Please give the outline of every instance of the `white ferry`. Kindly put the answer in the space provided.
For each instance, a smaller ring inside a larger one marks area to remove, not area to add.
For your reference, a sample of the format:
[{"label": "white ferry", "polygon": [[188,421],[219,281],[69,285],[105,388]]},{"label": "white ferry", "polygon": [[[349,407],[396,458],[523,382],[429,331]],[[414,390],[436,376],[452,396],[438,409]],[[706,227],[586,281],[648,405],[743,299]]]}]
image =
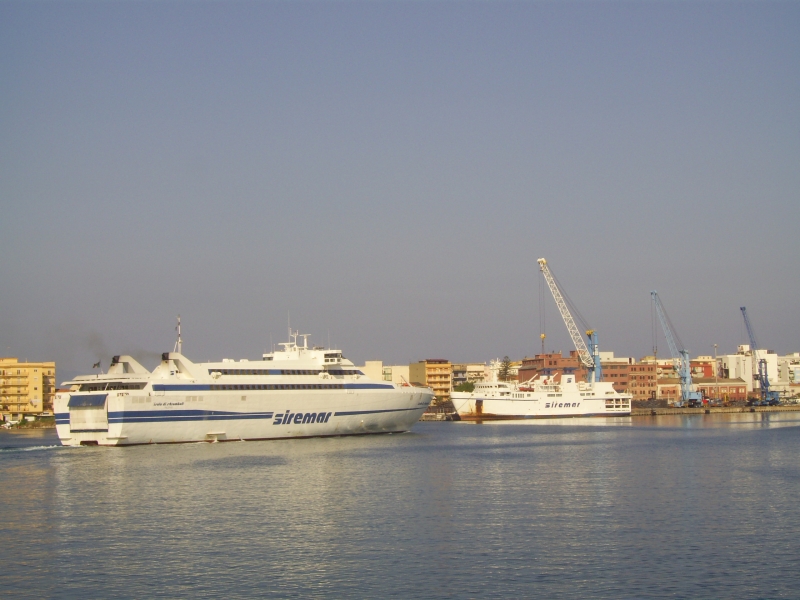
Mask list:
[{"label": "white ferry", "polygon": [[308,335],[290,332],[290,341],[282,344],[283,350],[264,354],[261,360],[224,360],[211,363],[193,363],[179,352],[164,353],[160,364],[151,372],[130,356],[115,356],[107,374],[80,376],[63,384],[71,391],[56,394],[54,401],[57,432],[63,445],[103,445],[114,446],[157,443],[277,439],[385,433],[407,431],[418,420],[434,397],[431,388],[371,381],[337,350],[308,347]]},{"label": "white ferry", "polygon": [[575,382],[575,374],[563,374],[559,382],[552,377],[535,378],[525,382],[477,382],[473,392],[452,392],[451,400],[461,420],[475,421],[509,419],[610,416],[629,416],[631,411],[631,395],[616,392],[611,382]]}]

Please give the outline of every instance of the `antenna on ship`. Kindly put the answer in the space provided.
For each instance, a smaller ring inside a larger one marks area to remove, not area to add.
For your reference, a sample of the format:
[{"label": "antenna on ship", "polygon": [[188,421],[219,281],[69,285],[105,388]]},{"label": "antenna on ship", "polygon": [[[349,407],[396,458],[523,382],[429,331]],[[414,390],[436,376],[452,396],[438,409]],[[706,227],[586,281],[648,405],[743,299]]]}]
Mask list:
[{"label": "antenna on ship", "polygon": [[182,353],[182,349],[181,326],[181,318],[179,314],[177,317],[177,324],[176,328],[177,334],[177,339],[174,348],[173,352]]}]

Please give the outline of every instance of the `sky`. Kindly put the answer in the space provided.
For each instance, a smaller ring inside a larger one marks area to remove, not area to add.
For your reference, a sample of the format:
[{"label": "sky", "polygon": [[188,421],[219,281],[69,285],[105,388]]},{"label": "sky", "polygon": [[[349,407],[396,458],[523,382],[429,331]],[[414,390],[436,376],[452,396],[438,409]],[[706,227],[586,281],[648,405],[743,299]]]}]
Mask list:
[{"label": "sky", "polygon": [[[398,365],[429,358],[482,362],[507,355],[515,360],[538,353],[543,322],[547,351],[569,351],[573,346],[538,270],[537,258],[545,257],[567,295],[598,334],[601,350],[638,358],[653,353],[651,291],[656,289],[682,342],[693,356],[729,353],[748,341],[739,306],[746,306],[760,346],[784,353],[800,351],[800,2],[77,2],[1,1],[0,6],[0,354],[35,361],[55,360],[61,377],[90,372],[93,362],[131,353],[151,368],[175,344],[175,317],[181,314],[184,355],[195,361],[258,357],[287,338],[287,326],[312,335],[311,344],[338,346],[356,365],[372,359]],[[658,356],[670,353],[658,327]]]}]

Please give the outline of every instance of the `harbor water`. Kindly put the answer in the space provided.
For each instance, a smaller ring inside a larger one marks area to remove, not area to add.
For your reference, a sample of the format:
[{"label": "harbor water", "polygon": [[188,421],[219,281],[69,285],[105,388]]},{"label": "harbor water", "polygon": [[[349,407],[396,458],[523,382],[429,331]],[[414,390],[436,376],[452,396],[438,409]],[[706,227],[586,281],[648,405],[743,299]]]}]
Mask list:
[{"label": "harbor water", "polygon": [[60,447],[54,430],[0,431],[0,593],[5,597],[56,598],[250,598],[254,597],[461,598],[530,597],[555,598],[800,598],[800,413],[750,413],[496,423],[419,423],[407,434],[322,439],[145,446],[126,448]]}]

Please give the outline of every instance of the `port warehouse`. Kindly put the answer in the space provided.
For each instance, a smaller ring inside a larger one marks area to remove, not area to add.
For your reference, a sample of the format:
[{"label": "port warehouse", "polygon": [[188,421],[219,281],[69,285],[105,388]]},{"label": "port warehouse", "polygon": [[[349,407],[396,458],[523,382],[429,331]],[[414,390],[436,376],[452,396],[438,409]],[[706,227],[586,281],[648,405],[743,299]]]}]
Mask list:
[{"label": "port warehouse", "polygon": [[[463,363],[438,358],[424,360],[405,365],[384,365],[381,360],[367,361],[360,369],[371,379],[401,383],[406,382],[433,387],[438,406],[448,401],[452,390],[461,384],[497,380],[502,361]],[[56,362],[22,362],[12,357],[0,358],[0,413],[6,421],[52,413],[52,401],[57,388]],[[604,380],[612,382],[616,391],[630,393],[634,402],[655,398],[671,404],[680,398],[680,384],[671,359],[648,357],[639,359],[615,357],[613,352],[600,352]],[[758,382],[754,380],[752,351],[748,345],[740,345],[735,354],[712,356],[699,356],[691,360],[694,385],[705,397],[738,403],[758,392]],[[574,373],[579,381],[586,379],[586,369],[581,365],[576,350],[566,356],[559,352],[540,354],[510,363],[509,379],[519,381],[546,374],[558,377],[564,373]],[[766,360],[767,371],[773,388],[779,392],[782,400],[800,397],[800,352],[782,356],[768,350],[759,350],[758,355]]]}]

